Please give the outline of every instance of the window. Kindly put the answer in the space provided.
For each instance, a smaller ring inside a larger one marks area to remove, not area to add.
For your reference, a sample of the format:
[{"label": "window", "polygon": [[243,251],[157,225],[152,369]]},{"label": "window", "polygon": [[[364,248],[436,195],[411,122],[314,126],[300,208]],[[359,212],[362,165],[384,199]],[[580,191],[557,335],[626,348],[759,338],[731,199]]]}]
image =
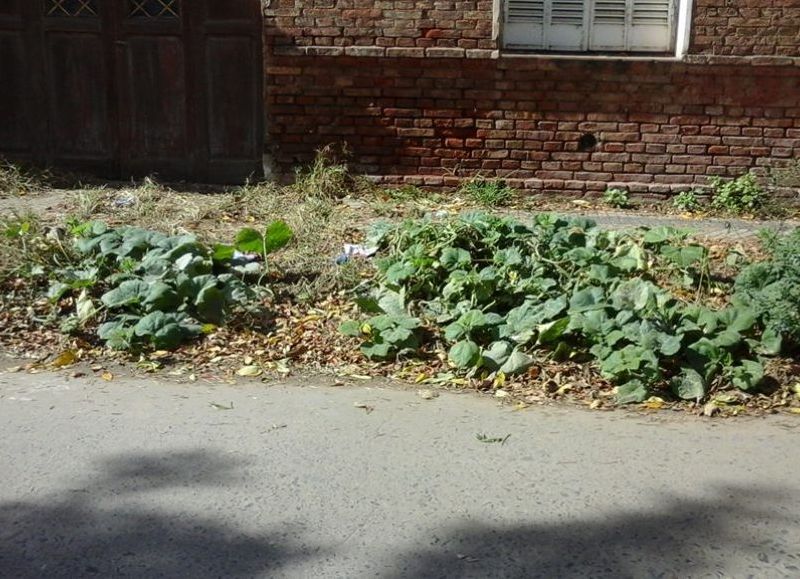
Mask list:
[{"label": "window", "polygon": [[95,0],[48,0],[45,5],[45,16],[74,17],[86,17],[97,16],[97,9]]},{"label": "window", "polygon": [[554,51],[639,52],[665,52],[673,50],[679,0],[505,0],[503,31],[504,47],[514,49],[533,49]]},{"label": "window", "polygon": [[178,0],[129,0],[129,17],[134,18],[179,18],[179,5]]}]

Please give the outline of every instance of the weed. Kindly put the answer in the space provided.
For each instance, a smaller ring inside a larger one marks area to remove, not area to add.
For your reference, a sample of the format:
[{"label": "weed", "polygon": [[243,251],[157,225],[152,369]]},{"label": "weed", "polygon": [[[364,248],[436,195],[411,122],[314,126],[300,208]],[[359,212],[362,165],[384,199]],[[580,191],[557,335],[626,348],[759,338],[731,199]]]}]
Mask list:
[{"label": "weed", "polygon": [[340,199],[354,192],[357,188],[357,181],[350,172],[348,165],[341,158],[347,155],[347,150],[343,151],[341,155],[337,155],[333,147],[329,145],[318,151],[311,165],[303,169],[299,169],[296,173],[294,189],[308,196],[332,199]]},{"label": "weed", "polygon": [[766,194],[757,182],[755,175],[747,173],[734,179],[726,180],[719,177],[710,177],[710,184],[713,190],[711,205],[713,209],[733,214],[754,213],[764,206],[766,199]]},{"label": "weed", "polygon": [[486,179],[477,177],[464,182],[459,189],[459,193],[465,196],[473,202],[484,207],[497,207],[507,205],[514,195],[514,191],[505,181],[497,179]]},{"label": "weed", "polygon": [[612,208],[623,209],[631,206],[629,195],[627,191],[615,188],[611,188],[606,190],[603,196],[603,203]]},{"label": "weed", "polygon": [[0,157],[0,195],[4,194],[13,195],[24,195],[36,191],[40,191],[48,188],[47,184],[50,176],[49,172],[30,169],[20,166]]},{"label": "weed", "polygon": [[697,193],[693,190],[688,191],[684,191],[677,194],[674,198],[672,202],[673,207],[678,210],[683,212],[692,213],[696,212],[701,208],[701,204],[698,198]]},{"label": "weed", "polygon": [[398,188],[387,188],[379,192],[393,201],[401,202],[416,201],[427,194],[415,185],[405,185]]}]

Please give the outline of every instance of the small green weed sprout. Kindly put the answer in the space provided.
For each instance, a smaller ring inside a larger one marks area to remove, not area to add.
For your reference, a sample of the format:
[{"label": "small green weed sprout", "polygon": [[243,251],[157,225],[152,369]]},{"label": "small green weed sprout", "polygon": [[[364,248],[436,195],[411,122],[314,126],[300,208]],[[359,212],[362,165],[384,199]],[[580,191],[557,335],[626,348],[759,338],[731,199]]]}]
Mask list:
[{"label": "small green weed sprout", "polygon": [[459,193],[464,195],[475,203],[487,207],[494,207],[506,205],[514,197],[514,191],[505,181],[494,179],[473,178],[463,184],[459,189]]},{"label": "small green weed sprout", "polygon": [[674,198],[672,204],[674,208],[682,212],[693,213],[697,212],[701,207],[701,205],[695,190],[679,192]]},{"label": "small green weed sprout", "polygon": [[615,208],[621,209],[630,207],[631,205],[628,192],[617,188],[610,188],[605,191],[603,198],[603,203],[608,206]]},{"label": "small green weed sprout", "polygon": [[756,177],[751,172],[731,180],[725,180],[719,177],[709,178],[713,193],[711,204],[713,209],[734,214],[753,213],[763,207],[766,201],[766,194],[756,181]]}]

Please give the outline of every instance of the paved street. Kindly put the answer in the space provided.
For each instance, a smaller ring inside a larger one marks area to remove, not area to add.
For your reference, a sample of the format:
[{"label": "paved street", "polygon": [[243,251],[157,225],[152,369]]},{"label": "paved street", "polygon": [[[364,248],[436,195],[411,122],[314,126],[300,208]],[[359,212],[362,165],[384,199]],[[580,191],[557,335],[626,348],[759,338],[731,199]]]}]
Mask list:
[{"label": "paved street", "polygon": [[[12,578],[145,577],[189,578],[308,577],[516,577],[800,577],[800,482],[797,453],[800,417],[714,421],[670,413],[653,415],[561,409],[511,410],[470,394],[447,394],[425,401],[414,391],[388,387],[333,388],[328,377],[278,385],[185,385],[136,380],[70,379],[61,374],[0,374],[0,576]],[[476,434],[508,439],[504,444],[478,441]]]}]

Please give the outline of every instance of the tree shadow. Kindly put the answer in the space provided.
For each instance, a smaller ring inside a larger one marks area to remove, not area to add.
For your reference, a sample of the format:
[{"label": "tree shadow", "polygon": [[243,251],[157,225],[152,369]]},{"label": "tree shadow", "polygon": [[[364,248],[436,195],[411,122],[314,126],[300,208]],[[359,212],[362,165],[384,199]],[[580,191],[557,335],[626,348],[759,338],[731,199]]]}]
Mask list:
[{"label": "tree shadow", "polygon": [[782,505],[793,503],[788,493],[770,489],[723,487],[712,500],[690,500],[668,496],[656,511],[628,511],[604,518],[578,518],[562,522],[506,526],[479,524],[455,526],[435,535],[431,549],[403,554],[397,559],[403,562],[394,577],[448,578],[485,577],[514,579],[580,577],[638,578],[642,577],[751,576],[800,576],[800,537],[796,533],[800,520]]},{"label": "tree shadow", "polygon": [[290,537],[297,532],[290,527],[277,528],[269,534],[247,533],[207,516],[178,511],[168,512],[163,509],[164,498],[155,505],[145,493],[165,490],[170,497],[173,489],[195,489],[203,487],[222,487],[243,482],[241,461],[200,451],[177,454],[143,454],[116,456],[100,463],[101,476],[78,482],[76,486],[30,502],[7,502],[0,505],[0,576],[21,579],[60,577],[70,578],[87,577],[244,577],[267,576],[289,563],[325,554],[322,549],[294,542]]}]

